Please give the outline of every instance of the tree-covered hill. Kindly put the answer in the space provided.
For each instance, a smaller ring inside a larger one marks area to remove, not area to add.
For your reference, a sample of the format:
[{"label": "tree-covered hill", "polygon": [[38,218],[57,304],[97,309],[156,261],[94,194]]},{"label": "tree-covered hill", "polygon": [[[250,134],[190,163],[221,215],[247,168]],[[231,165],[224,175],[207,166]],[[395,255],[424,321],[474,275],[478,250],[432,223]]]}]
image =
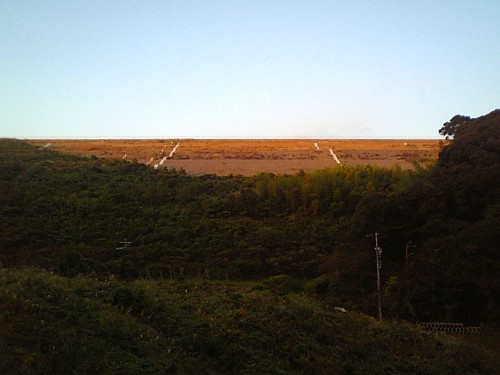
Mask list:
[{"label": "tree-covered hill", "polygon": [[[487,321],[498,322],[500,294],[498,279],[500,268],[498,253],[500,240],[500,109],[473,120],[459,115],[450,120],[459,123],[451,127],[449,122],[443,126],[454,139],[441,152],[436,166],[427,174],[416,180],[408,187],[393,194],[377,193],[366,195],[356,208],[351,227],[351,237],[345,250],[341,249],[324,264],[325,272],[332,274],[338,272],[348,286],[356,282],[356,276],[342,268],[353,268],[357,274],[373,268],[366,259],[354,267],[350,267],[352,257],[359,259],[367,256],[365,250],[369,246],[368,239],[361,239],[365,233],[380,232],[385,262],[383,267],[386,283],[386,304],[389,309],[397,305],[398,311],[391,311],[409,319],[426,320],[463,321],[476,324]],[[368,279],[373,280],[373,270]],[[369,292],[365,287],[361,293]]]},{"label": "tree-covered hill", "polygon": [[485,116],[470,120],[456,128],[453,142],[442,150],[436,167],[425,184],[417,184],[401,197],[412,204],[408,207],[415,215],[415,219],[412,223],[415,238],[420,238],[421,248],[415,251],[415,277],[417,282],[428,283],[428,289],[435,290],[431,297],[436,307],[434,312],[441,311],[443,319],[451,317],[479,322],[487,320],[499,322],[500,287],[498,277],[500,270],[499,254],[500,234],[500,109]]},{"label": "tree-covered hill", "polygon": [[432,301],[433,309],[427,314],[435,317],[437,313],[443,319],[457,319],[477,322],[488,321],[499,321],[500,286],[497,281],[500,270],[499,254],[500,232],[500,109],[487,115],[465,122],[456,128],[453,142],[443,149],[435,169],[428,179],[414,185],[402,194],[396,202],[406,203],[405,212],[413,219],[408,222],[412,231],[407,234],[421,243],[416,251],[413,268],[415,284],[425,285],[421,290],[415,290],[420,299],[420,309],[424,310],[424,294]]}]

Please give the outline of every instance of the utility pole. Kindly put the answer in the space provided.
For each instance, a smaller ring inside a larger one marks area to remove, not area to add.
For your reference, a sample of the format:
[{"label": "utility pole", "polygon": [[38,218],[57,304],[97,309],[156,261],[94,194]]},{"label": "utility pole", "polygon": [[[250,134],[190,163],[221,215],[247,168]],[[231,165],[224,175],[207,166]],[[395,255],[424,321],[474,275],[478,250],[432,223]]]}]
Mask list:
[{"label": "utility pole", "polygon": [[414,253],[410,253],[410,249],[415,249],[416,245],[411,240],[407,242],[405,250],[405,265],[404,269],[405,273],[404,296],[405,302],[408,308],[408,311],[417,322],[418,318],[414,309],[411,303],[410,289],[408,281],[409,261],[409,257]]},{"label": "utility pole", "polygon": [[128,241],[127,238],[123,238],[125,239],[119,243],[123,245],[122,246],[117,248],[117,250],[127,250],[128,246],[133,242]]},{"label": "utility pole", "polygon": [[416,248],[416,246],[411,240],[407,242],[405,252],[405,278],[406,286],[408,283],[408,260],[409,256],[413,255],[413,253],[409,253],[409,250],[412,248]]},{"label": "utility pole", "polygon": [[371,234],[367,236],[374,236],[375,238],[375,248],[376,260],[377,280],[377,284],[378,306],[378,318],[381,322],[382,318],[381,294],[381,287],[380,270],[382,267],[381,259],[382,253],[382,249],[383,248],[379,247],[378,240],[378,236],[379,236],[378,232],[373,233],[375,234]]}]

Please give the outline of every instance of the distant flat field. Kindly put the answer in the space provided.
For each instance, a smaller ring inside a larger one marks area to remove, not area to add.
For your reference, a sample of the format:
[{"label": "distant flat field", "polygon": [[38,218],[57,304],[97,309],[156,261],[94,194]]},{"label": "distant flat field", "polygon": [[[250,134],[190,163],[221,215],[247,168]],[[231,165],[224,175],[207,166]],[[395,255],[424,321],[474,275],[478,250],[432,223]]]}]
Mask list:
[{"label": "distant flat field", "polygon": [[215,174],[220,175],[253,175],[263,172],[271,172],[277,174],[292,174],[301,170],[309,171],[336,166],[339,162],[343,165],[354,165],[365,164],[386,167],[398,165],[404,169],[413,169],[413,160],[423,164],[436,160],[439,152],[439,140],[349,140],[345,139],[337,140],[332,139],[318,140],[275,139],[263,140],[173,139],[143,140],[29,140],[31,144],[64,152],[86,156],[94,155],[101,158],[133,160],[159,168],[183,168],[189,175]]}]

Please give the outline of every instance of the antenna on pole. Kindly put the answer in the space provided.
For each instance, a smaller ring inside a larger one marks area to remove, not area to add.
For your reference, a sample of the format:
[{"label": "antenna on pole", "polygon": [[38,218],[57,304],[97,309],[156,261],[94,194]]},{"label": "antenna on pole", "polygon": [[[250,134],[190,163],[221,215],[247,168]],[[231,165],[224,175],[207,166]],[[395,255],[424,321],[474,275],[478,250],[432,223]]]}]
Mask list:
[{"label": "antenna on pole", "polygon": [[125,239],[119,243],[123,245],[121,247],[117,247],[117,250],[127,250],[128,246],[133,243],[129,241],[128,242],[127,238],[123,238]]},{"label": "antenna on pole", "polygon": [[382,317],[381,294],[381,286],[380,271],[382,267],[382,249],[379,245],[378,240],[379,233],[375,232],[374,234],[366,235],[370,237],[373,236],[375,237],[375,248],[376,260],[377,280],[377,284],[378,306],[378,319],[382,321]]}]

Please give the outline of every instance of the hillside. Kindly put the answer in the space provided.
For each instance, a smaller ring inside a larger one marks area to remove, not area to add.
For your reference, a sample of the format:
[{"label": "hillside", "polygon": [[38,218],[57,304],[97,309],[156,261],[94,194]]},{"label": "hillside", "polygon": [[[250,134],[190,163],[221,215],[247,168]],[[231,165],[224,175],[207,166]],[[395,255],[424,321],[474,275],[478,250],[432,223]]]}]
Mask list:
[{"label": "hillside", "polygon": [[492,374],[491,358],[476,348],[454,339],[434,336],[402,323],[379,323],[361,314],[335,312],[302,295],[281,295],[265,284],[245,285],[207,282],[137,281],[129,283],[85,277],[66,278],[37,270],[19,271],[0,269],[0,340],[2,351],[0,369],[4,374],[25,373],[77,374],[96,373],[145,374],[171,373],[186,374],[389,374]]}]

